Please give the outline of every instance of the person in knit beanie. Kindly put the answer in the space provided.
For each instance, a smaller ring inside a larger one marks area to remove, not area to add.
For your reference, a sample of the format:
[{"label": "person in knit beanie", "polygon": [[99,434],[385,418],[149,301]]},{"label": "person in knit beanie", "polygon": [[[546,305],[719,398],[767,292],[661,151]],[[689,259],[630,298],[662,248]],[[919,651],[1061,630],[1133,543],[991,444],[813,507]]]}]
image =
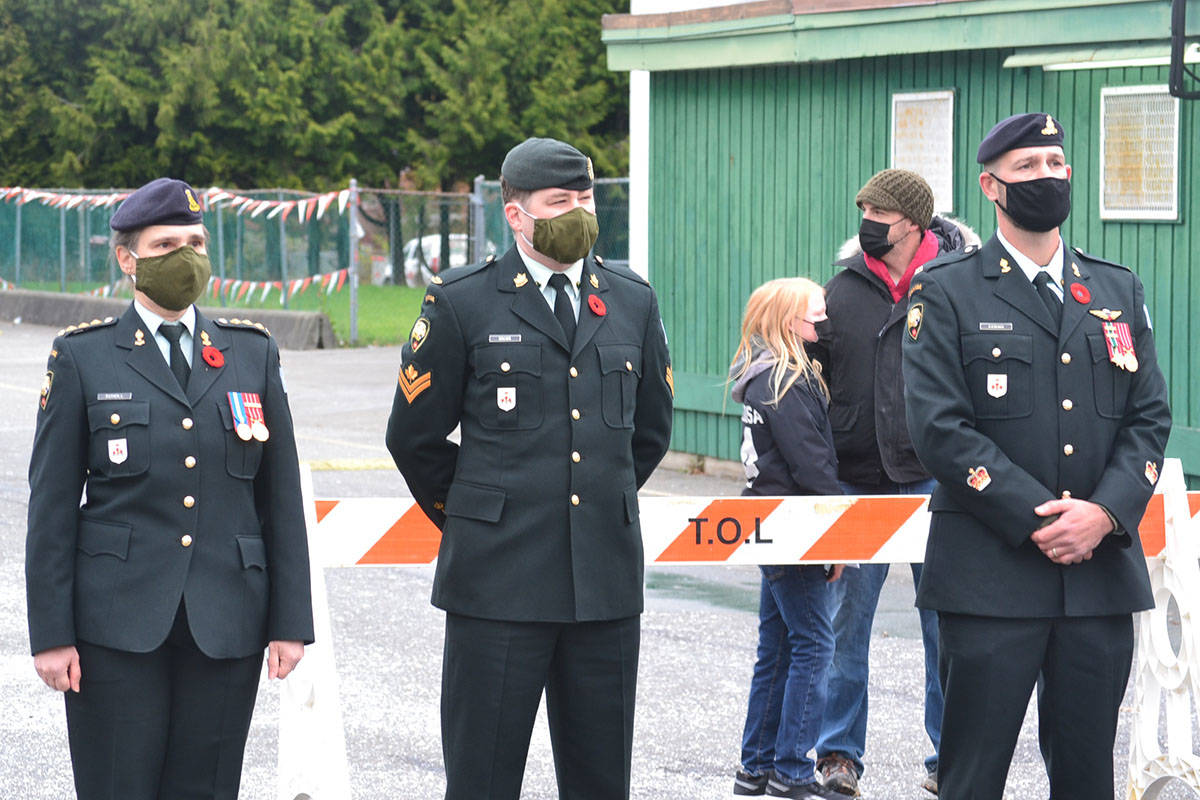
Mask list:
[{"label": "person in knit beanie", "polygon": [[[935,257],[979,240],[969,228],[934,214],[935,200],[929,184],[916,172],[889,167],[869,177],[854,199],[862,214],[858,233],[839,252],[838,272],[826,285],[829,319],[818,328],[819,339],[809,352],[824,368],[831,395],[829,411],[838,458],[839,481],[845,494],[928,494],[934,482],[915,455],[906,425],[901,350],[910,284],[920,286],[917,270]],[[826,787],[847,795],[858,795],[866,743],[868,666],[871,629],[880,591],[888,572],[888,564],[862,564],[833,585],[835,652],[829,679],[829,693],[817,747],[818,767]],[[921,786],[935,795],[943,699],[937,675],[937,620],[934,612],[920,612],[925,655],[925,726],[934,751],[925,761]],[[913,574],[919,578],[921,564],[913,564]]]}]

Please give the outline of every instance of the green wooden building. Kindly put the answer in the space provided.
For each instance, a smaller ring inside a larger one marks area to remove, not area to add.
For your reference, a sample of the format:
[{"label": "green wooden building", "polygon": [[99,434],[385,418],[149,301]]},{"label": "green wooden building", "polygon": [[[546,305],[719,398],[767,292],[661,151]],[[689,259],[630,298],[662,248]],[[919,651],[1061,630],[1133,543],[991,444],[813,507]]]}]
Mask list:
[{"label": "green wooden building", "polygon": [[[1171,0],[768,0],[753,3],[669,13],[605,16],[603,36],[611,70],[649,71],[647,260],[671,338],[677,409],[673,449],[727,459],[738,458],[740,407],[727,400],[725,377],[745,301],[753,288],[769,278],[796,274],[827,281],[838,247],[858,229],[855,192],[874,172],[893,165],[917,169],[934,185],[938,212],[963,219],[985,239],[995,230],[994,210],[977,187],[976,145],[995,122],[1013,113],[1045,110],[1062,121],[1073,175],[1073,213],[1063,229],[1067,242],[1135,268],[1145,285],[1161,362],[1169,382],[1175,424],[1168,454],[1181,457],[1190,476],[1200,475],[1200,103],[1167,94]],[[1200,0],[1187,0],[1187,34],[1200,36]],[[1200,61],[1200,45],[1190,44],[1186,61]]]}]

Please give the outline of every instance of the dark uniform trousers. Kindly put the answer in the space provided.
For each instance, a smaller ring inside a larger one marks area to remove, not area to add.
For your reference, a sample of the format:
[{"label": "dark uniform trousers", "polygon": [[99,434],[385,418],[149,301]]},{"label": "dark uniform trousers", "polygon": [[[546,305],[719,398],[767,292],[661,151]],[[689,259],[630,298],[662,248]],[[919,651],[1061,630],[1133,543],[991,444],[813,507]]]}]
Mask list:
[{"label": "dark uniform trousers", "polygon": [[[442,693],[442,729],[448,800],[515,800],[519,797],[529,741],[540,698],[545,691],[560,797],[572,800],[617,800],[628,797],[644,559],[636,494],[666,451],[672,422],[671,373],[665,337],[653,291],[639,276],[588,257],[583,266],[578,322],[572,344],[514,248],[500,259],[447,272],[430,287],[404,353],[386,443],[418,504],[442,530],[432,601],[447,612]],[[461,447],[445,439],[461,423]]]},{"label": "dark uniform trousers", "polygon": [[188,627],[185,608],[182,604],[166,641],[149,653],[132,653],[82,642],[77,643],[82,677],[80,694],[68,691],[65,698],[69,740],[78,800],[127,800],[133,798],[158,798],[162,800],[237,800],[244,752],[263,661],[262,651],[244,658],[212,659],[200,652]]},{"label": "dark uniform trousers", "polygon": [[[68,733],[79,800],[208,800],[237,797],[242,758],[266,644],[273,640],[313,641],[307,544],[292,423],[280,374],[278,349],[265,330],[243,321],[209,320],[197,311],[191,373],[182,388],[133,305],[119,318],[73,326],[56,339],[49,359],[30,466],[30,500],[25,559],[31,652],[74,644],[80,656],[81,691],[66,695]],[[269,439],[244,441],[237,435],[228,392],[258,394]]]},{"label": "dark uniform trousers", "polygon": [[[981,247],[937,259],[914,278],[903,350],[908,426],[920,459],[939,481],[930,501],[931,523],[917,605],[939,613],[939,670],[945,697],[939,765],[939,796],[947,800],[1000,800],[1030,694],[1037,686],[1041,745],[1053,800],[1106,800],[1113,796],[1112,761],[1118,710],[1128,681],[1133,649],[1132,612],[1154,606],[1137,529],[1161,468],[1170,422],[1165,382],[1158,365],[1140,283],[1129,269],[1065,248],[1063,314],[1059,325],[1011,254],[994,238]],[[1029,538],[1045,520],[1032,511],[1041,503],[1067,496],[1099,503],[1115,517],[1119,529],[1102,539],[1088,560],[1072,565],[1056,565]],[[1139,364],[1123,370],[1109,354],[1105,324],[1115,320],[1126,326]]]}]

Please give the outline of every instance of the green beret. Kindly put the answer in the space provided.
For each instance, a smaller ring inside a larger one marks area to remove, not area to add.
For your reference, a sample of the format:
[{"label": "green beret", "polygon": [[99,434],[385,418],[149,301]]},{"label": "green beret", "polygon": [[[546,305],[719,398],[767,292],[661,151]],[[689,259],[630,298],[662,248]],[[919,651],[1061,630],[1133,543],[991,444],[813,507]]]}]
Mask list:
[{"label": "green beret", "polygon": [[1064,139],[1062,124],[1047,113],[1026,113],[1011,116],[996,124],[982,140],[977,153],[977,162],[981,164],[987,163],[1006,152],[1019,148],[1041,146],[1062,146]]},{"label": "green beret", "polygon": [[593,188],[594,175],[591,160],[574,147],[564,142],[548,138],[529,138],[509,151],[502,164],[501,175],[509,185],[518,190],[531,191],[547,188],[558,188],[579,191]]},{"label": "green beret", "polygon": [[153,225],[190,225],[203,222],[202,207],[192,187],[183,181],[169,178],[158,178],[136,190],[127,197],[110,220],[110,227],[117,231],[134,231]]}]

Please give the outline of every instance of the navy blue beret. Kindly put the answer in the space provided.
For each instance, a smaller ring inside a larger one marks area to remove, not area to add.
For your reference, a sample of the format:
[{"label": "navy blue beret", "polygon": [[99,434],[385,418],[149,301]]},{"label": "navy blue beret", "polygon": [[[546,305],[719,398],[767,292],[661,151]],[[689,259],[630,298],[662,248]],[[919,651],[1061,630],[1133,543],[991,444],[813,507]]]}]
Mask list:
[{"label": "navy blue beret", "polygon": [[110,220],[110,227],[117,231],[133,231],[153,225],[190,225],[203,222],[202,208],[196,193],[189,184],[179,180],[168,178],[158,178],[134,191],[122,203]]},{"label": "navy blue beret", "polygon": [[984,164],[1011,150],[1026,147],[1063,145],[1063,129],[1061,123],[1048,114],[1042,113],[1026,113],[1008,117],[995,125],[983,139],[977,152],[977,163]]},{"label": "navy blue beret", "polygon": [[546,188],[560,188],[578,191],[592,188],[594,177],[591,159],[569,144],[551,138],[529,138],[509,151],[504,160],[501,169],[502,176],[508,184],[516,189],[530,191]]}]

